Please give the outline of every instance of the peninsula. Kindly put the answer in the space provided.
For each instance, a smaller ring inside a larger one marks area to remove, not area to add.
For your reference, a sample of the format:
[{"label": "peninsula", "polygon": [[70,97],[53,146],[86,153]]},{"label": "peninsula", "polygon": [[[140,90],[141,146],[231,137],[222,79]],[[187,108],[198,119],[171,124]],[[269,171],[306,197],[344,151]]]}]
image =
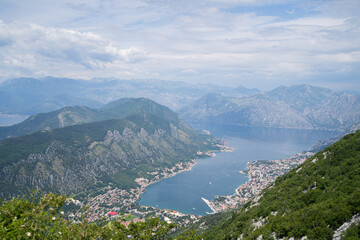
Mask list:
[{"label": "peninsula", "polygon": [[214,213],[215,213],[227,210],[243,204],[247,202],[252,198],[257,195],[261,193],[261,191],[267,187],[275,181],[277,177],[283,175],[289,171],[293,168],[301,164],[308,158],[315,154],[311,152],[303,152],[294,155],[289,158],[285,159],[275,160],[261,160],[250,162],[248,162],[246,171],[239,171],[240,174],[245,174],[250,178],[247,182],[235,189],[235,193],[231,195],[221,196],[216,197],[214,200],[210,201],[203,198],[204,201]]}]

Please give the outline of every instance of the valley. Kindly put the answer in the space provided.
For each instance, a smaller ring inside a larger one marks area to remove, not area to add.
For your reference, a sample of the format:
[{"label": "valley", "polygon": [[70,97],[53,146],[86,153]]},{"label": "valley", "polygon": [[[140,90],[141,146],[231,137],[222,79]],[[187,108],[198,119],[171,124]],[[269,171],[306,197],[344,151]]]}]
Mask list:
[{"label": "valley", "polygon": [[[149,211],[137,203],[146,186],[188,170],[194,165],[194,161],[198,158],[214,155],[214,151],[228,151],[228,148],[223,141],[214,137],[208,131],[198,131],[193,129],[179,118],[177,114],[168,109],[148,99],[123,99],[108,104],[100,109],[92,109],[81,107],[69,107],[53,112],[36,115],[17,125],[3,128],[12,130],[21,136],[6,139],[0,142],[0,194],[2,198],[8,199],[21,195],[29,194],[33,189],[40,189],[44,192],[52,192],[76,196],[76,200],[81,202],[69,207],[73,209],[79,209],[86,204],[90,206],[87,212],[90,221],[95,221],[107,215],[108,211],[116,211],[128,214],[138,210],[138,216],[143,219],[151,213],[158,213],[164,218],[165,211],[155,209]],[[81,215],[73,211],[70,215],[76,219]],[[37,128],[43,130],[26,135],[28,129],[35,132]],[[171,219],[178,218],[178,215],[170,215]]]},{"label": "valley", "polygon": [[0,240],[48,239],[53,240],[294,240],[360,240],[360,0],[212,0],[196,1],[146,0],[124,1],[111,0],[39,1],[22,1],[0,0]]},{"label": "valley", "polygon": [[[276,176],[281,175],[288,171],[310,155],[303,151],[312,147],[312,145],[321,139],[326,139],[336,135],[336,132],[329,131],[307,130],[275,129],[243,127],[217,124],[192,124],[193,128],[210,130],[211,133],[221,138],[226,140],[228,146],[234,148],[232,152],[223,152],[217,153],[215,157],[199,159],[191,171],[177,175],[173,178],[167,179],[149,187],[142,196],[140,204],[155,207],[159,207],[165,209],[172,209],[184,213],[204,216],[208,213],[212,212],[202,199],[203,198],[219,203],[217,209],[221,210],[221,205],[225,208],[229,209],[243,203],[255,194],[244,196],[243,202],[239,201],[240,197],[235,191],[241,185],[246,183],[249,179],[246,174],[240,174],[239,171],[245,171],[250,163],[257,161],[264,164],[272,162],[276,171],[264,175],[259,184],[255,178],[253,184],[246,187],[251,191],[260,191],[270,182],[274,180]],[[225,203],[223,196],[233,196],[236,200]],[[254,170],[257,174],[254,178],[261,173]],[[296,151],[301,154],[295,155]],[[217,200],[219,196],[220,201]]]},{"label": "valley", "polygon": [[[337,141],[340,133],[349,128],[349,133],[358,130],[358,96],[354,95],[335,93],[328,90],[304,85],[288,88],[282,87],[262,94],[255,90],[241,89],[243,95],[237,95],[229,89],[218,89],[222,93],[209,94],[178,110],[182,117],[191,121],[190,126],[173,111],[146,98],[123,98],[94,108],[83,106],[68,106],[50,112],[38,113],[15,125],[0,127],[0,195],[4,200],[26,195],[34,189],[40,189],[45,193],[52,192],[74,196],[74,200],[65,205],[67,218],[77,221],[85,216],[89,221],[96,222],[105,217],[110,219],[109,212],[118,216],[110,218],[116,219],[126,226],[137,222],[141,223],[154,216],[167,223],[189,228],[210,218],[228,214],[256,199],[280,177],[286,174],[328,145]],[[324,113],[328,108],[341,110]],[[123,214],[131,219],[119,220]],[[235,94],[225,97],[220,94]],[[81,211],[86,206],[86,212]]]}]

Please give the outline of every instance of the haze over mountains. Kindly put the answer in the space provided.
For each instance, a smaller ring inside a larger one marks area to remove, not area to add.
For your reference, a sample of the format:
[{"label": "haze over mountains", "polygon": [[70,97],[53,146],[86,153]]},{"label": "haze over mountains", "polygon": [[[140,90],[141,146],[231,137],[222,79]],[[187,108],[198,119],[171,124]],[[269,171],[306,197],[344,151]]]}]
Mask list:
[{"label": "haze over mountains", "polygon": [[227,96],[245,96],[260,92],[256,89],[249,89],[241,87],[237,88],[223,87],[214,85],[200,84],[195,85],[182,82],[151,80],[130,80],[108,79],[95,79],[87,81],[83,80],[48,77],[43,79],[26,78],[10,79],[0,85],[0,113],[30,115],[43,112],[47,112],[67,106],[73,106],[78,105],[92,107],[97,107],[120,98],[131,97],[145,97],[153,100],[174,110],[178,110],[208,93],[214,92],[223,94]]},{"label": "haze over mountains", "polygon": [[248,97],[237,98],[229,97],[225,97],[219,94],[209,94],[198,100],[195,103],[184,108],[180,111],[180,115],[185,119],[189,121],[202,122],[208,122],[226,124],[233,124],[247,126],[286,128],[311,129],[343,130],[360,121],[360,96],[346,93],[340,93],[334,92],[328,89],[304,85],[299,85],[288,87],[280,87],[268,92],[258,94]]},{"label": "haze over mountains", "polygon": [[[0,0],[0,239],[90,239],[265,240],[360,240],[360,0],[160,0],[22,1]],[[147,195],[154,198],[145,202]]]},{"label": "haze over mountains", "polygon": [[[46,78],[42,79],[19,79],[7,82],[0,86],[2,102],[0,108],[2,113],[32,115],[23,122],[10,126],[0,128],[0,197],[7,199],[19,195],[28,194],[31,190],[40,188],[45,192],[82,195],[84,201],[93,194],[98,196],[114,189],[130,192],[140,188],[140,182],[148,182],[158,176],[159,172],[187,163],[209,151],[222,150],[223,142],[207,133],[192,129],[182,118],[186,121],[261,127],[338,130],[355,132],[359,127],[360,117],[360,95],[332,91],[328,89],[304,85],[277,88],[268,92],[262,92],[256,89],[204,86],[162,81],[138,81],[100,80],[87,82],[82,80]],[[337,234],[340,226],[358,215],[358,173],[359,131],[322,151],[278,180],[258,197],[231,213],[231,218],[227,213],[206,217],[201,221],[202,227],[194,226],[201,232],[205,229],[205,239],[223,239],[234,238],[255,239],[261,236],[281,238],[306,236],[310,239],[329,238]],[[158,100],[169,107],[163,106],[143,96]],[[120,96],[142,96],[142,98],[117,98]],[[168,107],[175,108],[179,115],[172,111]],[[319,148],[326,146],[325,142]]]},{"label": "haze over mountains", "polygon": [[[360,121],[360,95],[333,91],[328,89],[306,85],[299,85],[288,87],[280,87],[268,92],[262,92],[257,89],[248,89],[240,86],[235,88],[211,85],[192,84],[180,82],[152,80],[129,80],[107,79],[95,79],[90,81],[70,79],[61,79],[48,77],[41,79],[25,78],[13,79],[3,83],[0,87],[0,113],[8,114],[32,115],[37,113],[53,111],[68,106],[86,106],[90,108],[97,108],[113,100],[125,97],[147,97],[178,112],[186,121],[221,123],[251,126],[285,128],[343,130]],[[70,109],[66,109],[62,112],[73,111]],[[82,111],[91,111],[84,108]]]},{"label": "haze over mountains", "polygon": [[[123,98],[109,103],[100,108],[96,109],[80,106],[65,107],[48,113],[41,113],[33,115],[21,123],[6,127],[0,127],[0,139],[25,135],[39,131],[65,127],[75,125],[92,122],[96,122],[113,119],[118,119],[145,112],[163,117],[164,111],[164,107],[149,100],[144,98],[138,99]],[[174,118],[178,118],[169,110],[165,113]]]}]

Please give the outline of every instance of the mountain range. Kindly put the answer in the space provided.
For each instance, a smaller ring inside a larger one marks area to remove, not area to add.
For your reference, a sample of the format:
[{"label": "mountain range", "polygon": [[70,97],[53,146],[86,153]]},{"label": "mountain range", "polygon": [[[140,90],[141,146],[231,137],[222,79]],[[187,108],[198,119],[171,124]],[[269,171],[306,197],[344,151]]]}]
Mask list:
[{"label": "mountain range", "polygon": [[[235,89],[228,88],[218,89],[213,93],[215,87],[211,86],[198,92],[195,86],[176,87],[176,83],[155,81],[142,85],[141,81],[100,80],[93,82],[67,79],[59,85],[56,78],[39,79],[20,79],[0,85],[1,111],[10,114],[31,114],[35,111],[46,111],[31,116],[21,123],[7,127],[0,127],[0,197],[6,199],[30,193],[34,189],[71,195],[86,192],[110,186],[128,190],[138,186],[135,178],[148,178],[161,169],[173,167],[199,157],[201,152],[221,150],[221,141],[208,133],[194,130],[173,111],[147,98],[124,98],[104,104],[128,87],[126,94],[148,94],[157,97],[179,111],[182,117],[190,121],[265,127],[343,130],[350,128],[350,133],[337,142],[319,152],[299,166],[279,178],[259,195],[238,209],[204,217],[192,227],[202,233],[205,239],[337,239],[351,237],[352,232],[359,232],[360,212],[360,133],[359,129],[360,115],[360,96],[307,85],[280,87],[268,92],[239,87]],[[88,106],[66,106],[72,103],[84,104]],[[174,86],[167,94],[164,89]]]},{"label": "mountain range", "polygon": [[231,124],[247,126],[284,128],[312,129],[343,130],[360,121],[360,95],[356,95],[334,92],[328,89],[310,86],[311,85],[298,85],[289,87],[280,87],[268,92],[259,93],[252,96],[238,98],[230,97],[226,97],[219,94],[209,94],[201,98],[194,103],[180,110],[180,115],[186,120],[196,122],[207,122],[225,124]]},{"label": "mountain range", "polygon": [[121,98],[132,97],[139,98],[144,97],[152,99],[158,103],[166,106],[173,110],[177,110],[187,105],[208,93],[214,92],[223,94],[227,96],[245,96],[255,94],[261,91],[257,89],[249,89],[242,87],[234,88],[221,86],[200,84],[191,84],[183,82],[166,81],[158,80],[124,80],[111,78],[86,80],[61,78],[47,77],[42,79],[26,78],[22,78],[10,79],[0,84],[0,113],[5,114],[9,114],[32,115],[37,113],[53,111],[68,106],[86,106],[92,108],[96,108],[111,101]]},{"label": "mountain range", "polygon": [[46,192],[50,191],[67,194],[73,194],[111,184],[124,189],[136,186],[135,177],[146,177],[148,173],[160,168],[171,167],[179,163],[189,161],[197,157],[199,151],[219,150],[219,140],[206,133],[199,132],[191,128],[169,109],[143,97],[142,99],[123,99],[110,103],[102,108],[97,110],[81,107],[73,107],[64,109],[46,114],[36,115],[18,125],[17,133],[21,135],[28,134],[31,127],[40,131],[23,136],[5,139],[0,142],[0,190],[2,198],[7,198],[28,193],[33,189],[40,188]]},{"label": "mountain range", "polygon": [[51,112],[35,114],[31,116],[22,122],[11,126],[4,127],[0,127],[0,139],[21,136],[37,132],[38,131],[64,127],[86,123],[104,121],[104,120],[117,119],[143,112],[150,114],[156,114],[160,117],[166,117],[173,120],[177,119],[177,114],[169,110],[165,110],[163,106],[156,104],[148,99],[142,98],[137,99],[131,98],[124,98],[109,103],[100,108],[94,109],[83,106],[77,106],[65,107]]},{"label": "mountain range", "polygon": [[355,93],[351,94],[346,92],[335,92],[329,89],[305,85],[298,85],[287,87],[283,86],[270,91],[262,92],[257,89],[250,89],[240,86],[235,88],[222,86],[198,84],[192,84],[181,82],[154,80],[122,80],[113,78],[84,80],[47,77],[40,79],[26,78],[10,79],[0,84],[0,123],[9,124],[27,116],[44,112],[55,111],[68,106],[84,106],[97,109],[111,101],[121,98],[134,97],[145,97],[164,105],[177,112],[185,119],[192,122],[207,122],[248,126],[284,128],[343,130],[360,121],[360,95]]}]

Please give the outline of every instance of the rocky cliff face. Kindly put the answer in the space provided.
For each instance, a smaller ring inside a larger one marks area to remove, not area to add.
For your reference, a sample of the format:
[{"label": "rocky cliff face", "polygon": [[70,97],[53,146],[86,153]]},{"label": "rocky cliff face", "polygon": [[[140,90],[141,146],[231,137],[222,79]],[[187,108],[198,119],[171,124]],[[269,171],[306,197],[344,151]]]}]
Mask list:
[{"label": "rocky cliff face", "polygon": [[40,132],[18,138],[8,139],[0,142],[0,183],[1,197],[6,198],[20,194],[27,194],[30,190],[40,188],[45,191],[49,191],[63,193],[68,195],[88,190],[97,186],[106,186],[110,184],[126,186],[117,175],[121,171],[140,173],[137,168],[152,169],[167,166],[171,166],[183,161],[188,161],[196,157],[196,152],[219,149],[216,145],[220,142],[210,135],[202,134],[190,128],[179,119],[159,117],[154,115],[141,113],[133,115],[125,119],[113,120],[83,124]]},{"label": "rocky cliff face", "polygon": [[226,97],[216,94],[210,94],[197,101],[193,104],[181,110],[180,113],[183,118],[189,121],[211,122],[242,125],[247,126],[254,126],[284,128],[344,130],[360,120],[360,96],[343,93],[336,93],[327,89],[314,87],[307,85],[300,85],[291,87],[281,87],[269,92],[258,94],[255,96],[240,98],[232,98]]}]

